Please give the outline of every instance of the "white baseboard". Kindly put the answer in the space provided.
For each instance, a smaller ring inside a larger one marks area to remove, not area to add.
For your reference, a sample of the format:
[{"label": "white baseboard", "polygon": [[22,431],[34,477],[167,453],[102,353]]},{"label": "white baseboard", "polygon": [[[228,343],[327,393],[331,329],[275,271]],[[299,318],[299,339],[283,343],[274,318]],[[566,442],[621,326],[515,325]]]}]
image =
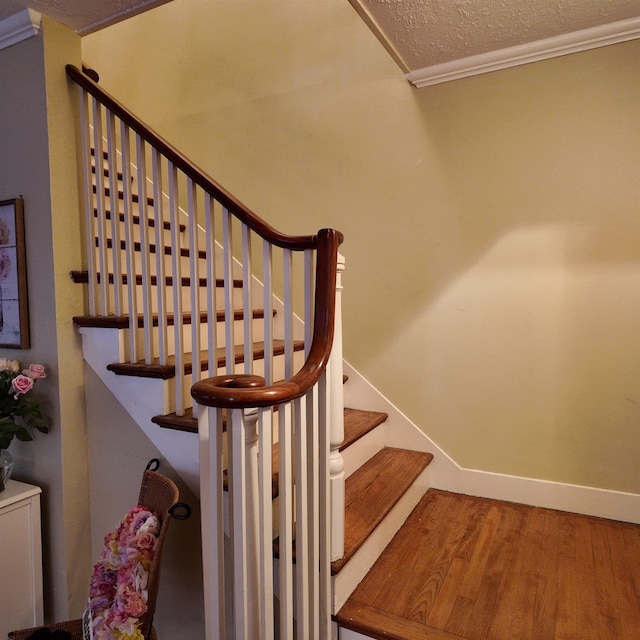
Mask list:
[{"label": "white baseboard", "polygon": [[345,390],[345,406],[388,413],[390,428],[386,430],[386,445],[428,451],[435,456],[429,468],[430,487],[476,496],[508,501],[640,524],[640,494],[636,494],[571,484],[462,468],[440,447],[355,369],[345,361],[344,372],[349,377]]},{"label": "white baseboard", "polygon": [[604,518],[640,524],[640,495],[571,484],[513,476],[475,470],[463,469],[461,483],[464,488],[462,493],[543,507]]}]

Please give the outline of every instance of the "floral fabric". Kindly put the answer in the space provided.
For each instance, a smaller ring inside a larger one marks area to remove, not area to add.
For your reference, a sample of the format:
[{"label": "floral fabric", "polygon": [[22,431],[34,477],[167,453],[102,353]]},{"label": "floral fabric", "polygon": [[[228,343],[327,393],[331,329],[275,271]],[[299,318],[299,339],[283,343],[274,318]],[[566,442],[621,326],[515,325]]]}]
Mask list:
[{"label": "floral fabric", "polygon": [[92,639],[97,640],[144,640],[140,628],[139,618],[147,611],[148,590],[147,585],[149,571],[157,542],[160,526],[159,518],[145,507],[140,505],[128,511],[117,529],[105,537],[104,546],[93,572],[90,584],[89,603],[92,619]]}]

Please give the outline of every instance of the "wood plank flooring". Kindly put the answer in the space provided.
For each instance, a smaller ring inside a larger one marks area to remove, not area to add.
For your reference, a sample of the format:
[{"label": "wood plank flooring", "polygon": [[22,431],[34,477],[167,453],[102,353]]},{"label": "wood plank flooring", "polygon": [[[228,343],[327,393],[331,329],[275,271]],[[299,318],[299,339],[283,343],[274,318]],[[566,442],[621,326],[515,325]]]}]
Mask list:
[{"label": "wood plank flooring", "polygon": [[343,626],[374,638],[402,640],[640,640],[640,526],[430,489],[408,520],[336,617]]}]

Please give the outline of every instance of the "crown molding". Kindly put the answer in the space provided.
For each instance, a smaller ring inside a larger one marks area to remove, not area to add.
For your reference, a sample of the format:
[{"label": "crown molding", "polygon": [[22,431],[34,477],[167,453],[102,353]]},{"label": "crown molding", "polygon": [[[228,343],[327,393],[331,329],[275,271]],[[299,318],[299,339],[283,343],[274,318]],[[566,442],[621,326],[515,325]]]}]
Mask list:
[{"label": "crown molding", "polygon": [[0,21],[0,50],[39,34],[41,23],[41,14],[31,9],[24,9]]},{"label": "crown molding", "polygon": [[640,17],[621,21],[529,43],[439,64],[416,70],[405,74],[410,83],[419,88],[539,61],[640,38]]}]

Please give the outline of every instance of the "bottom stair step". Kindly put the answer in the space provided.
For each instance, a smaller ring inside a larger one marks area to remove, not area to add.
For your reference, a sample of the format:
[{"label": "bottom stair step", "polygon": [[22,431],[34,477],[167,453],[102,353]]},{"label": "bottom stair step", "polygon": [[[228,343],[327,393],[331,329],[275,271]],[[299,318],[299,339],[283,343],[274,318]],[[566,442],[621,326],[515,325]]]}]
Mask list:
[{"label": "bottom stair step", "polygon": [[345,535],[344,556],[340,559],[332,562],[332,573],[337,574],[348,562],[427,466],[433,458],[432,454],[395,448],[384,448],[347,479],[345,490]]},{"label": "bottom stair step", "polygon": [[409,640],[545,639],[614,640],[640,638],[640,614],[637,607],[637,577],[640,566],[640,525],[504,501],[429,489],[383,552],[334,617],[340,628],[340,639]]}]

